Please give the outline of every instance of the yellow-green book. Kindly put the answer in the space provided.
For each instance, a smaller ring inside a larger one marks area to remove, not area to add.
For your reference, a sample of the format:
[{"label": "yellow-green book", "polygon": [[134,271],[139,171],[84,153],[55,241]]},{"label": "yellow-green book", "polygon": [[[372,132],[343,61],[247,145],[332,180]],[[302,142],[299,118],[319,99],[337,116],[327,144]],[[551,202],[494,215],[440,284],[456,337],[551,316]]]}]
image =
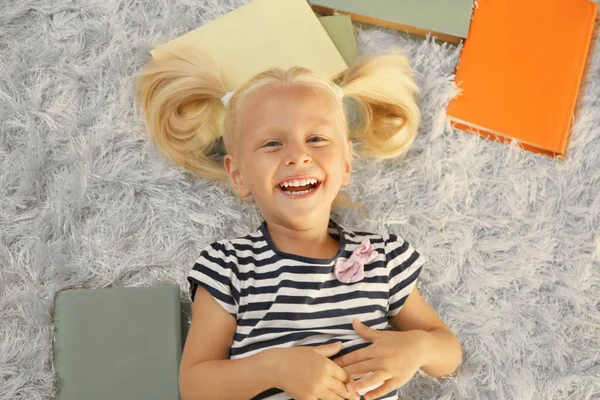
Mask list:
[{"label": "yellow-green book", "polygon": [[151,53],[154,58],[160,58],[165,49],[177,46],[190,45],[204,52],[213,58],[219,66],[222,78],[228,90],[235,90],[253,76],[271,67],[288,68],[292,66],[303,66],[332,79],[338,78],[347,68],[347,64],[306,0],[254,0],[183,35],[153,49]]}]

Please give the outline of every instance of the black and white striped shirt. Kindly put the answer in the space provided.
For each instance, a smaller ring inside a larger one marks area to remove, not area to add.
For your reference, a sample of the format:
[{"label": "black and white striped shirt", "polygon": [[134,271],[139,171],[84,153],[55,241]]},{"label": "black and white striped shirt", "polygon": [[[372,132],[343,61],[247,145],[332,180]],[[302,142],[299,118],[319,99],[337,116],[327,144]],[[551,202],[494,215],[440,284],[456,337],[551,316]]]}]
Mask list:
[{"label": "black and white striped shirt", "polygon": [[[330,259],[319,259],[281,252],[273,244],[264,220],[258,229],[246,236],[214,242],[204,248],[188,276],[192,301],[198,284],[206,289],[226,311],[236,319],[237,326],[230,352],[230,359],[237,359],[250,356],[268,348],[321,345],[339,341],[343,342],[343,349],[331,359],[370,345],[352,329],[352,318],[357,318],[366,325],[379,330],[392,330],[388,320],[399,312],[415,284],[425,258],[400,236],[392,234],[378,234],[347,230],[331,218],[327,232],[341,244],[337,255]],[[348,258],[364,239],[368,239],[378,253],[377,258],[364,266],[365,275],[363,280],[348,284],[338,281],[333,274],[334,261],[340,257]],[[258,395],[254,399],[291,399],[288,395],[275,387]],[[395,391],[379,399],[396,398]]]}]

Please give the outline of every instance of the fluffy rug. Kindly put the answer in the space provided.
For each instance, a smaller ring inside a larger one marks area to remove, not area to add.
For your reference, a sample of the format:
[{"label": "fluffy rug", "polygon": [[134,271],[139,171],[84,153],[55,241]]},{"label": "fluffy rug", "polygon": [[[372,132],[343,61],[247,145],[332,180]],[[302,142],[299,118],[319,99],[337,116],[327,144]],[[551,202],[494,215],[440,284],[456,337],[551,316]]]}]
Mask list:
[{"label": "fluffy rug", "polygon": [[[226,187],[207,182],[169,164],[149,144],[134,101],[134,78],[149,59],[149,50],[245,3],[241,0],[52,0],[21,0],[0,2],[0,349],[0,400],[33,400],[49,398],[53,393],[52,345],[52,309],[55,292],[70,287],[142,286],[178,282],[186,292],[185,277],[202,246],[215,239],[246,233],[261,221],[255,207],[232,197]],[[351,229],[385,231],[402,234],[429,259],[420,280],[420,291],[458,336],[463,346],[464,362],[455,378],[433,379],[418,375],[399,392],[402,399],[600,399],[600,67],[600,51],[594,54],[580,112],[575,121],[568,159],[556,160],[449,128],[444,109],[456,90],[452,77],[460,49],[426,40],[415,40],[397,32],[357,25],[361,53],[370,53],[394,46],[405,47],[415,69],[422,92],[423,125],[415,145],[406,158],[356,166],[350,193],[367,207],[364,215],[342,210],[340,222]]]}]

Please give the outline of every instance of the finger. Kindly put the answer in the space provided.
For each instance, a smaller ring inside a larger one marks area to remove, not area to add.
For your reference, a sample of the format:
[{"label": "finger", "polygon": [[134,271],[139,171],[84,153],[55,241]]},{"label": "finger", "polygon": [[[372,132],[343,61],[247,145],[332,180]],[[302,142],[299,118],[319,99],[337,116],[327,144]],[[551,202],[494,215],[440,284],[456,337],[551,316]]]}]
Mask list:
[{"label": "finger", "polygon": [[346,385],[342,382],[338,380],[332,378],[329,385],[329,390],[339,396],[344,399],[360,399],[358,393],[349,391],[346,389]]},{"label": "finger", "polygon": [[367,390],[372,389],[386,381],[392,377],[389,373],[379,370],[365,376],[364,377],[346,385],[346,390],[353,392],[359,392]]},{"label": "finger", "polygon": [[373,358],[372,352],[371,345],[367,346],[367,347],[354,351],[342,356],[335,359],[334,362],[341,367],[343,367],[357,363],[366,360]]},{"label": "finger", "polygon": [[318,400],[344,400],[344,398],[329,390],[326,390],[322,396],[318,397]]},{"label": "finger", "polygon": [[373,342],[381,336],[381,332],[375,329],[369,327],[357,319],[353,319],[352,325],[356,333],[364,339]]},{"label": "finger", "polygon": [[382,369],[376,359],[371,359],[364,361],[344,367],[345,372],[352,378],[363,375],[367,373],[376,371]]},{"label": "finger", "polygon": [[328,372],[330,376],[341,382],[343,382],[347,381],[352,378],[350,378],[350,377],[343,368],[339,366],[332,362],[331,361],[330,367],[332,368]]},{"label": "finger", "polygon": [[398,383],[398,380],[394,379],[390,379],[382,385],[375,389],[364,394],[364,400],[373,400],[383,396],[397,389],[402,385]]},{"label": "finger", "polygon": [[334,355],[338,353],[341,349],[343,345],[342,342],[338,341],[336,342],[324,345],[315,346],[311,347],[311,349],[318,353],[327,357],[333,356]]}]

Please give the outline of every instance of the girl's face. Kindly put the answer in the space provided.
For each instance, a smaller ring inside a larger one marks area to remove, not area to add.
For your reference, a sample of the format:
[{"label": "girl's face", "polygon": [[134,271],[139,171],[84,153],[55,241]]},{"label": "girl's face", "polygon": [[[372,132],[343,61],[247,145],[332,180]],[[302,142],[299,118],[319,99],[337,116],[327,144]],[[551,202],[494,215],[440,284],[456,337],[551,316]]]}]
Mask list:
[{"label": "girl's face", "polygon": [[[251,195],[257,203],[265,219],[282,222],[286,221],[297,226],[306,226],[323,218],[329,218],[332,203],[342,186],[350,182],[352,144],[337,124],[333,99],[327,96],[313,93],[303,88],[272,87],[261,89],[245,100],[247,106],[240,116],[240,126],[234,140],[232,153],[225,156],[225,168],[238,195],[244,197]],[[309,188],[310,192],[305,194],[288,193],[293,187],[282,187],[283,182],[304,185],[314,180],[318,182]]]}]

